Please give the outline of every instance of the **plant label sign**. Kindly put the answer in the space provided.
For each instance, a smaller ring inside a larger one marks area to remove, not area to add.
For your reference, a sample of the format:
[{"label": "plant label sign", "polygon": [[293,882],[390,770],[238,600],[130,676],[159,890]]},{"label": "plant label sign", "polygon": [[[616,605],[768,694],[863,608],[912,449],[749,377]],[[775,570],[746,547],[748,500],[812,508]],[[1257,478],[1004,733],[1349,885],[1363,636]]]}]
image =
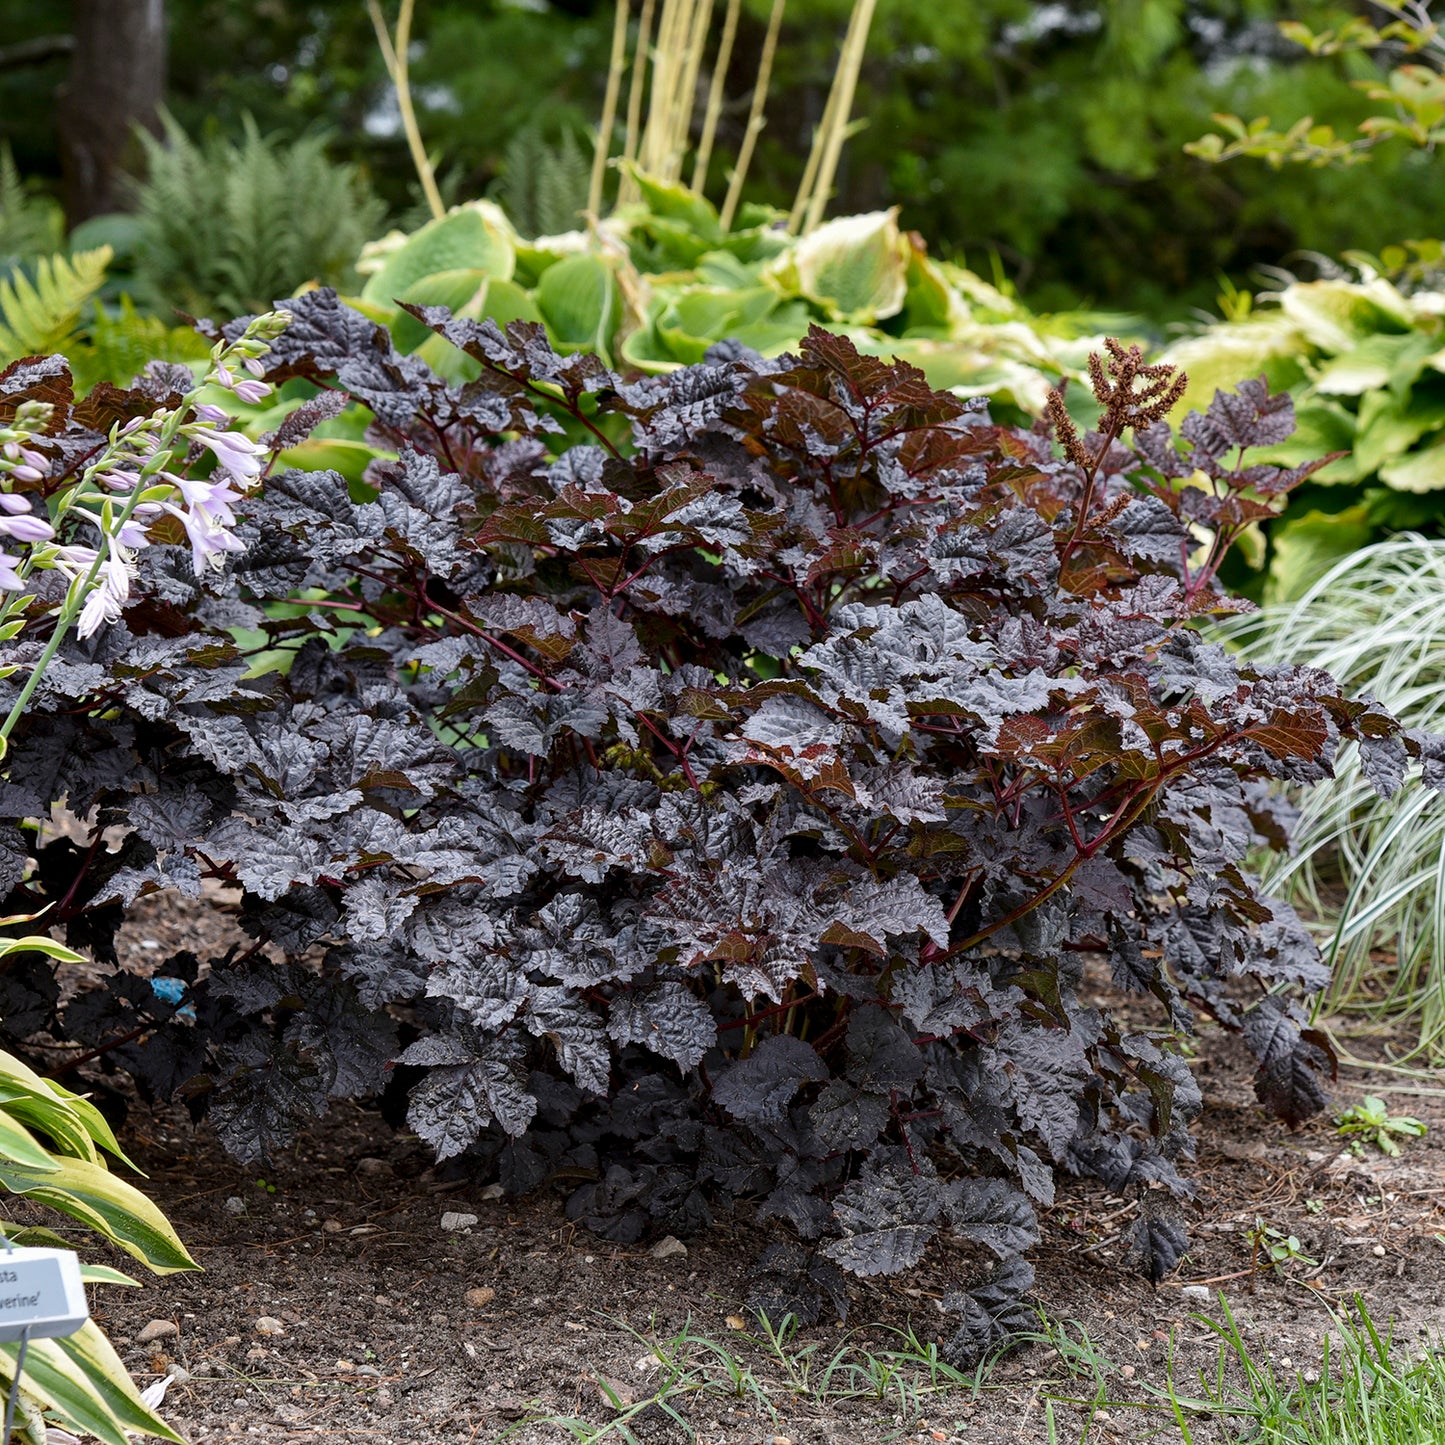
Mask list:
[{"label": "plant label sign", "polygon": [[77,1253],[63,1249],[15,1247],[0,1254],[0,1343],[17,1341],[27,1329],[30,1338],[60,1338],[76,1333],[90,1316]]}]

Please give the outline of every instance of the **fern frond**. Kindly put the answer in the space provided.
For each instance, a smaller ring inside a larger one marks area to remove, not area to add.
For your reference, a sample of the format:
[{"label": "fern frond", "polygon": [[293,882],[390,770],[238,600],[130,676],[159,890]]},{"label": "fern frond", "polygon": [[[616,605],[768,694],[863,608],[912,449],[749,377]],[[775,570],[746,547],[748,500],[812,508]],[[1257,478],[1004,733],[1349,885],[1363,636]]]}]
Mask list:
[{"label": "fern frond", "polygon": [[344,287],[354,281],[354,264],[363,244],[378,228],[384,211],[354,166],[334,164],[326,155],[324,136],[312,135],[290,143],[264,136],[248,118],[239,144],[215,133],[195,142],[169,117],[163,139],[144,136],[148,178],[136,195],[141,236],[136,270],[142,300],[163,315],[175,309],[224,318],[265,309],[309,280]]},{"label": "fern frond", "polygon": [[160,318],[140,313],[128,296],[122,296],[113,312],[97,302],[93,319],[88,326],[86,342],[68,351],[77,392],[84,393],[103,381],[122,386],[130,384],[152,360],[186,364],[205,360],[209,351],[208,343],[190,327],[170,327]]},{"label": "fern frond", "polygon": [[63,351],[78,340],[81,312],[102,286],[113,251],[105,246],[76,254],[68,259],[59,255],[39,259],[35,266],[33,279],[19,270],[0,283],[0,365],[23,356]]},{"label": "fern frond", "polygon": [[18,263],[59,251],[63,241],[64,231],[62,209],[51,197],[32,193],[23,182],[8,144],[0,144],[0,277]]}]

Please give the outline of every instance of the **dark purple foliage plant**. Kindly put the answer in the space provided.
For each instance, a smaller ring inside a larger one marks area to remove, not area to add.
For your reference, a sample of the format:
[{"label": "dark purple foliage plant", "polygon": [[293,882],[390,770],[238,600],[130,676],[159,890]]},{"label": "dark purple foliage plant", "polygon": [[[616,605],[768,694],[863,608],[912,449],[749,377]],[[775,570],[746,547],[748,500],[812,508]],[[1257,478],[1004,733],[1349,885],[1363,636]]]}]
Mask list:
[{"label": "dark purple foliage plant", "polygon": [[[697,1228],[739,1198],[788,1228],[760,1262],[756,1301],[806,1321],[840,1298],[842,1275],[906,1270],[941,1232],[997,1258],[992,1273],[955,1293],[955,1358],[975,1359],[1020,1319],[1037,1219],[1062,1172],[1141,1200],[1131,1254],[1155,1280],[1177,1263],[1199,1091],[1174,1043],[1202,1012],[1241,1034],[1256,1058],[1259,1099],[1291,1125],[1320,1109],[1332,1055],[1300,1006],[1326,979],[1314,944],[1290,908],[1260,895],[1245,855],[1287,843],[1288,813],[1270,785],[1323,778],[1342,739],[1354,740],[1382,789],[1435,747],[1314,671],[1245,665],[1203,636],[1196,621],[1232,606],[1213,580],[1226,549],[1307,474],[1248,462],[1292,429],[1290,402],[1253,382],[1185,421],[1177,442],[1164,421],[1181,381],[1117,344],[1095,366],[1098,430],[1080,436],[1059,404],[1034,434],[992,426],[984,411],[816,329],[796,355],[768,361],[729,346],[674,374],[627,381],[589,355],[555,355],[539,330],[413,313],[477,362],[478,380],[450,387],[324,289],[292,300],[265,379],[307,399],[266,443],[272,457],[346,405],[370,409],[370,441],[392,454],[351,487],[337,474],[274,469],[245,507],[240,550],[200,579],[163,536],[139,555],[136,594],[113,626],[64,647],[12,741],[3,791],[5,912],[36,912],[107,962],[127,906],[152,891],[236,883],[253,948],[168,962],[168,997],[127,971],[62,1007],[38,962],[0,978],[8,1027],[79,1039],[156,1095],[189,1097],[241,1159],[259,1159],[333,1099],[409,1088],[406,1122],[443,1159],[464,1155],[515,1193],[559,1183],[571,1217],[617,1241]],[[94,420],[76,413],[43,440],[53,489],[95,442]],[[91,834],[53,839],[27,826],[61,800]],[[1099,960],[1128,1008],[1110,1012],[1081,980]],[[111,399],[119,411],[152,406],[145,387]]]}]

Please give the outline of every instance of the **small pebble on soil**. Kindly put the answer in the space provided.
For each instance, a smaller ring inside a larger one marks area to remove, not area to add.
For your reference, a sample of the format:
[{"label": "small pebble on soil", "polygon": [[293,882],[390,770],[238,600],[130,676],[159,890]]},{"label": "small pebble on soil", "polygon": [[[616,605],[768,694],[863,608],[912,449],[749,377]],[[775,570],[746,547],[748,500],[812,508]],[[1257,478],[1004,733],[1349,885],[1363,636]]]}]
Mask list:
[{"label": "small pebble on soil", "polygon": [[479,1222],[477,1215],[471,1213],[447,1211],[441,1215],[440,1228],[445,1232],[458,1232],[469,1228]]},{"label": "small pebble on soil", "polygon": [[135,1337],[136,1342],[143,1345],[152,1343],[162,1339],[174,1336],[179,1333],[178,1326],[174,1321],[167,1319],[153,1319],[138,1332]]}]

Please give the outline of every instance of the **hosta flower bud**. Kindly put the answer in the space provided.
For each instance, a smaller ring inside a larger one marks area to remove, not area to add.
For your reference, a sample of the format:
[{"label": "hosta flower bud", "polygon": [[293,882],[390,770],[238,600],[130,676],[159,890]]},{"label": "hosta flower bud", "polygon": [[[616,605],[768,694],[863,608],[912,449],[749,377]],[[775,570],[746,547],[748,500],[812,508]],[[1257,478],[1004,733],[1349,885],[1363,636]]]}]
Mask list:
[{"label": "hosta flower bud", "polygon": [[53,527],[46,521],[37,516],[27,514],[0,518],[0,535],[8,536],[20,542],[31,543],[45,542],[53,539],[55,535]]}]

